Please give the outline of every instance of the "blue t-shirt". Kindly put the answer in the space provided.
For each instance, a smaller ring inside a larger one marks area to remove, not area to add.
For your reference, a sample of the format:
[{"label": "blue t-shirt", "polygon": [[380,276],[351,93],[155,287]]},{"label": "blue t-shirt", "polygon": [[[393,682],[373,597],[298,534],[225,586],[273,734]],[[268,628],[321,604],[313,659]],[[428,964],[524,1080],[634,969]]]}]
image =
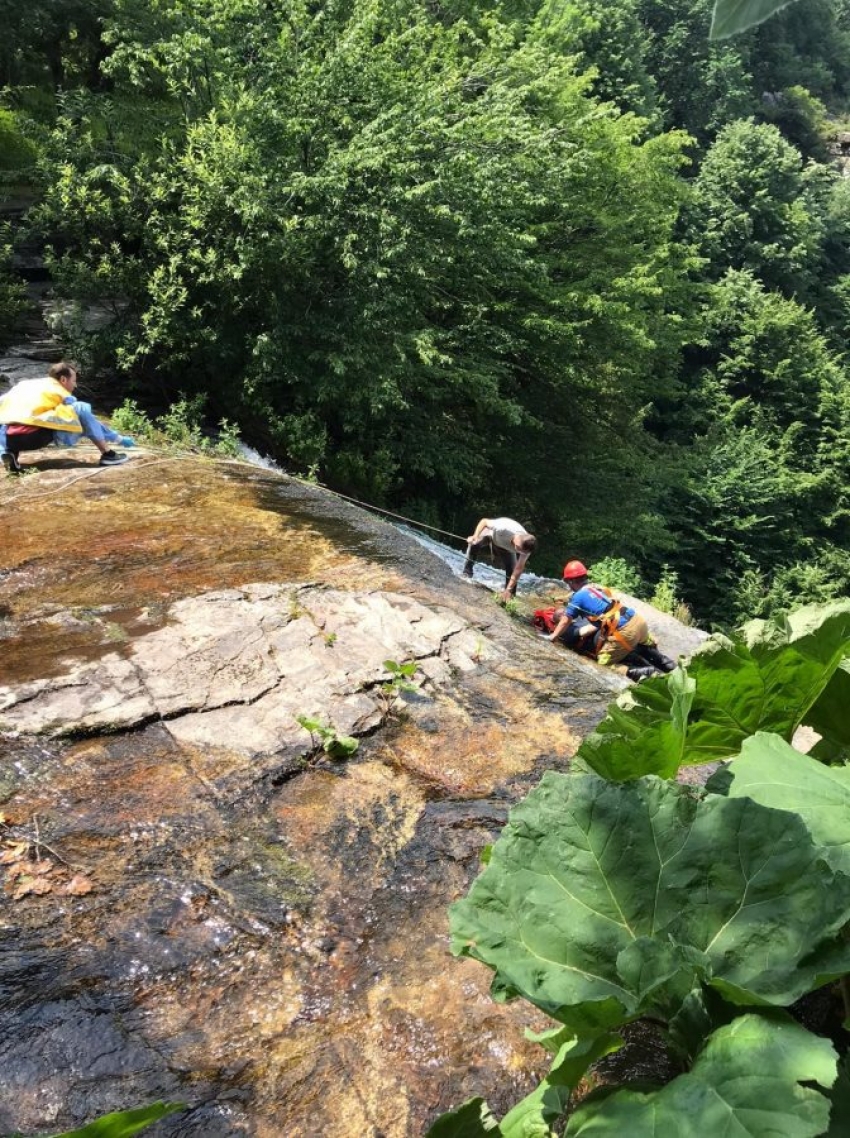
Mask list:
[{"label": "blue t-shirt", "polygon": [[[609,597],[600,587],[590,584],[583,587],[574,593],[565,607],[566,615],[573,619],[583,618],[597,624],[616,602],[615,598]],[[634,617],[636,611],[623,605],[617,627],[621,628]]]}]

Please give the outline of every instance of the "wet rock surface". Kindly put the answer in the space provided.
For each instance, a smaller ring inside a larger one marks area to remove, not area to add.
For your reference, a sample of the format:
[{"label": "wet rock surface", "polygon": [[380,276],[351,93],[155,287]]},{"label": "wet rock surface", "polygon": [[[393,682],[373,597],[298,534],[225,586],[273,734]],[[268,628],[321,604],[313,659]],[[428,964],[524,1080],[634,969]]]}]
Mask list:
[{"label": "wet rock surface", "polygon": [[[0,847],[19,853],[0,865],[0,1133],[51,1134],[104,1113],[165,1098],[190,1104],[149,1130],[150,1135],[278,1138],[337,1133],[373,1138],[415,1138],[439,1111],[481,1092],[499,1112],[530,1090],[546,1065],[542,1051],[522,1037],[525,1026],[542,1027],[528,1008],[491,1002],[486,969],[448,955],[446,909],[476,873],[480,849],[497,835],[510,807],[549,768],[563,768],[624,681],[548,644],[403,534],[318,489],[245,466],[141,454],[124,467],[102,470],[81,446],[72,456],[38,452],[25,461],[40,474],[0,483],[6,534],[0,558]],[[347,762],[333,760],[296,718],[301,714],[361,741]],[[385,660],[418,662],[414,691],[391,691]]]},{"label": "wet rock surface", "polygon": [[[363,734],[382,723],[393,697],[384,661],[416,661],[429,688],[450,683],[454,673],[471,670],[495,654],[454,613],[427,608],[399,593],[348,593],[324,587],[252,585],[182,599],[164,609],[162,627],[123,636],[109,649],[112,609],[90,609],[84,625],[88,639],[103,647],[99,660],[67,665],[62,674],[0,688],[0,730],[60,735],[132,729],[152,720],[163,720],[176,740],[211,748],[230,737],[232,750],[252,759],[251,771],[262,774],[261,756],[276,756],[309,745],[309,733],[297,720],[304,715],[343,734]],[[24,648],[28,641],[28,622],[22,621],[17,634]]]}]

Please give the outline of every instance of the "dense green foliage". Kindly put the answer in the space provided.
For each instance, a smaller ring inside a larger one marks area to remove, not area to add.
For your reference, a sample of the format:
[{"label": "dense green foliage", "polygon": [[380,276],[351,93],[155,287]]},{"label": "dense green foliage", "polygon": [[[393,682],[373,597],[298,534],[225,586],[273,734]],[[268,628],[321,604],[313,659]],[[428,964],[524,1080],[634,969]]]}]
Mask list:
[{"label": "dense green foliage", "polygon": [[[96,332],[68,329],[84,366],[123,373],[129,394],[150,414],[204,396],[210,418],[235,423],[244,439],[333,486],[463,533],[481,513],[511,512],[542,538],[534,566],[551,573],[567,555],[618,560],[651,593],[664,565],[698,620],[721,626],[847,592],[850,399],[845,345],[850,324],[850,190],[827,156],[828,113],[842,114],[850,91],[850,12],[846,0],[804,0],[732,39],[711,40],[712,0],[614,0],[610,3],[494,0],[334,0],[318,9],[299,0],[40,0],[26,10],[0,2],[5,21],[0,128],[13,124],[23,157],[41,153],[42,198],[28,224],[46,243],[56,286],[74,300],[108,308],[115,318]],[[713,16],[752,24],[776,4],[735,2]]]},{"label": "dense green foliage", "polygon": [[24,285],[15,275],[12,269],[12,248],[8,226],[0,224],[0,343],[6,335],[14,330],[21,315],[27,310],[27,299]]},{"label": "dense green foliage", "polygon": [[743,739],[758,732],[773,732],[789,741],[799,726],[809,725],[824,737],[818,748],[836,756],[849,741],[845,714],[832,704],[845,694],[846,673],[841,665],[850,651],[850,604],[800,609],[781,622],[755,620],[731,637],[715,633],[693,656],[686,670],[678,669],[667,678],[655,679],[623,693],[609,708],[605,718],[580,746],[578,756],[604,778],[622,780],[649,773],[673,778],[680,766],[724,759],[739,752]]},{"label": "dense green foliage", "polygon": [[[787,1010],[802,996],[850,973],[850,824],[848,820],[850,732],[845,711],[850,657],[850,604],[797,612],[785,623],[756,622],[733,640],[717,638],[684,670],[641,686],[631,704],[622,698],[578,755],[617,782],[578,770],[565,775],[549,772],[512,814],[468,895],[450,910],[453,952],[480,960],[495,972],[491,991],[498,1001],[523,997],[557,1021],[555,1029],[539,1038],[557,1056],[542,1087],[497,1122],[479,1098],[437,1121],[429,1134],[446,1138],[493,1136],[551,1138],[569,1113],[565,1135],[738,1134],[766,1138],[775,1134],[809,1136],[843,1133],[845,1077],[831,1042],[796,1023]],[[596,1059],[619,1046],[617,1032],[639,1018],[650,1021],[681,1073],[663,1086],[606,1087],[569,1110],[571,1093]],[[721,756],[733,760],[702,789],[672,782],[680,763]],[[818,754],[836,764],[828,767],[785,742],[801,722],[824,734]]]}]

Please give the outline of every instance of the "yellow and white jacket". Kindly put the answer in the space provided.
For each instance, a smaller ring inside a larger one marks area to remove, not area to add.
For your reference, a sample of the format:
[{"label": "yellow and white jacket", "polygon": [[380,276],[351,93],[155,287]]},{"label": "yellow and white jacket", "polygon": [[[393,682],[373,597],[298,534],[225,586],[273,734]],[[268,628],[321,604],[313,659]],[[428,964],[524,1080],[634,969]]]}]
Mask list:
[{"label": "yellow and white jacket", "polygon": [[47,377],[42,379],[22,380],[0,399],[0,424],[14,423],[75,433],[82,433],[82,426],[74,409],[63,402],[70,397],[68,391],[55,379]]}]

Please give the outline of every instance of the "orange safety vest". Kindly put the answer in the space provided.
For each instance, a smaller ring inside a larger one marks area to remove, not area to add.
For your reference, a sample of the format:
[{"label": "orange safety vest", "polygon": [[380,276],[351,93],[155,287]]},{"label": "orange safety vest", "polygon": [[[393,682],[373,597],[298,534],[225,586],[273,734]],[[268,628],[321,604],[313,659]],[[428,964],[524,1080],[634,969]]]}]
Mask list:
[{"label": "orange safety vest", "polygon": [[619,632],[618,628],[624,608],[628,607],[623,602],[616,599],[611,590],[603,586],[591,585],[584,587],[589,589],[597,595],[610,600],[610,607],[601,615],[587,615],[585,619],[598,627],[599,633],[597,648],[597,653],[610,638],[628,650],[633,647]]}]

